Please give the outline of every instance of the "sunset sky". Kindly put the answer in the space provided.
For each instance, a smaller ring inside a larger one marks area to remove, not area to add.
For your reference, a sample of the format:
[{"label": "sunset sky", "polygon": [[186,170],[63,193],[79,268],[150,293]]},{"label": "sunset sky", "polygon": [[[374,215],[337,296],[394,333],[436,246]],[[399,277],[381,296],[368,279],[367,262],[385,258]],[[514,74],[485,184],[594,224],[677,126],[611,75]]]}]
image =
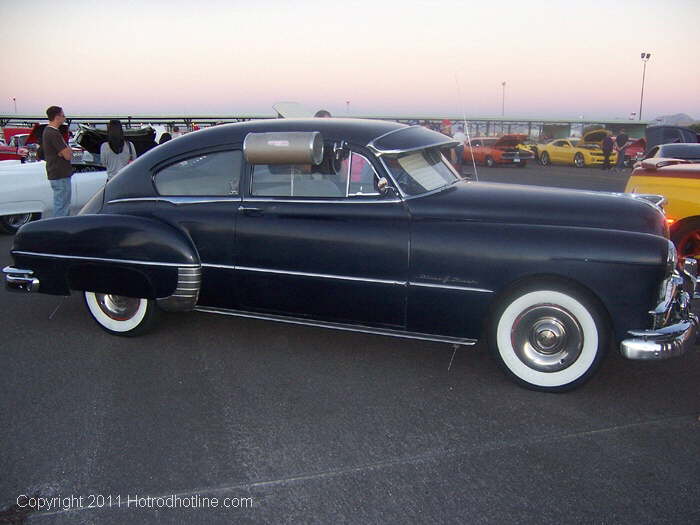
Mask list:
[{"label": "sunset sky", "polygon": [[508,0],[472,2],[460,1],[244,1],[57,1],[0,2],[0,20],[4,45],[1,57],[0,113],[14,113],[12,97],[16,97],[19,114],[40,114],[52,103],[63,106],[67,114],[200,114],[271,113],[274,101],[290,100],[344,116],[348,99],[351,114],[461,114],[463,108],[471,116],[498,116],[501,112],[501,81],[506,81],[506,117],[627,118],[632,111],[638,111],[642,70],[640,51],[652,52],[646,75],[644,118],[683,111],[700,120],[700,0],[647,1],[643,0],[571,1]]}]

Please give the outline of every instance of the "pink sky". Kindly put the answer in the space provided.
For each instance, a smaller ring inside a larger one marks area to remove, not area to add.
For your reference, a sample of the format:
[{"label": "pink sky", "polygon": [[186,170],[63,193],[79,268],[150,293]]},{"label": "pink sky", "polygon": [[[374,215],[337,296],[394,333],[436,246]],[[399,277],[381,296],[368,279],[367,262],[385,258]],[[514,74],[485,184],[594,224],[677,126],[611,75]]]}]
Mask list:
[{"label": "pink sky", "polygon": [[[0,59],[0,113],[14,112],[12,97],[16,97],[18,113],[39,114],[50,104],[63,105],[67,114],[108,113],[231,114],[249,112],[270,114],[273,102],[293,99],[313,109],[323,107],[343,116],[349,99],[351,114],[424,114],[465,113],[474,116],[501,115],[501,81],[506,81],[506,116],[625,118],[639,107],[642,64],[639,55],[642,50],[653,53],[647,69],[643,117],[682,112],[700,120],[699,1],[691,0],[616,2],[565,2],[530,0],[490,2],[372,1],[315,2],[249,1],[54,2],[33,0],[29,14],[25,2],[2,2],[0,16],[5,51]],[[459,79],[463,100],[459,98],[455,76]]]}]

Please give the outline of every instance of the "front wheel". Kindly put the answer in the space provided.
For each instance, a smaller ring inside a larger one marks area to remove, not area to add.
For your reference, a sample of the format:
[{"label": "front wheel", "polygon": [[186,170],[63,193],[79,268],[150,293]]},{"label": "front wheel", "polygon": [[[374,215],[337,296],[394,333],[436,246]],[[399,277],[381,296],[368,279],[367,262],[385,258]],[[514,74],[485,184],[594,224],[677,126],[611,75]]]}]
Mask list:
[{"label": "front wheel", "polygon": [[495,162],[493,158],[489,156],[486,156],[485,159],[485,166],[491,168],[495,166]]},{"label": "front wheel", "polygon": [[521,161],[516,165],[520,168],[522,168],[526,167],[527,163],[526,161]]},{"label": "front wheel", "polygon": [[581,168],[585,167],[585,160],[582,154],[580,153],[576,153],[574,157],[574,164],[577,168]]},{"label": "front wheel", "polygon": [[151,328],[157,314],[157,307],[154,300],[142,298],[133,298],[116,295],[91,292],[84,292],[85,303],[89,312],[101,328],[113,335],[130,336],[140,335]]},{"label": "front wheel", "polygon": [[599,306],[591,299],[572,288],[543,284],[522,288],[505,298],[497,309],[491,323],[490,340],[493,353],[506,373],[517,383],[531,389],[545,391],[565,391],[573,389],[584,383],[598,367],[606,348],[609,330]]},{"label": "front wheel", "polygon": [[543,166],[547,166],[551,163],[549,154],[545,151],[544,153],[543,151],[540,157],[540,162]]}]

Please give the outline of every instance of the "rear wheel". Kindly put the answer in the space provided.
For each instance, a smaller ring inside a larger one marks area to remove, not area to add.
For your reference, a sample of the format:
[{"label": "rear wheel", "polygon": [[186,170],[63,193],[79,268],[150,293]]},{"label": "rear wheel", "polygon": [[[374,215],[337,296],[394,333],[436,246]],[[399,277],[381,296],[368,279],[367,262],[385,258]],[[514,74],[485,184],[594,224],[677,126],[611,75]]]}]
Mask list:
[{"label": "rear wheel", "polygon": [[0,217],[0,230],[6,233],[13,234],[17,232],[20,227],[32,220],[33,214],[29,213],[24,214],[20,214],[4,216]]},{"label": "rear wheel", "polygon": [[139,335],[149,330],[154,322],[157,314],[157,308],[154,300],[142,298],[133,298],[116,295],[91,292],[84,292],[86,306],[93,318],[104,330],[113,335],[130,336]]},{"label": "rear wheel", "polygon": [[544,153],[543,151],[540,157],[540,162],[543,166],[547,166],[551,163],[549,154],[545,151]]},{"label": "rear wheel", "polygon": [[490,168],[495,166],[495,162],[493,158],[490,156],[486,156],[485,159],[485,165]]},{"label": "rear wheel", "polygon": [[526,161],[519,161],[521,162],[517,163],[517,166],[521,168],[524,168],[526,165],[527,164]]},{"label": "rear wheel", "polygon": [[545,391],[565,391],[573,389],[585,382],[597,368],[608,345],[609,331],[603,312],[594,300],[573,287],[543,282],[516,290],[503,300],[493,316],[489,337],[492,350],[500,365],[514,382],[531,389]]}]

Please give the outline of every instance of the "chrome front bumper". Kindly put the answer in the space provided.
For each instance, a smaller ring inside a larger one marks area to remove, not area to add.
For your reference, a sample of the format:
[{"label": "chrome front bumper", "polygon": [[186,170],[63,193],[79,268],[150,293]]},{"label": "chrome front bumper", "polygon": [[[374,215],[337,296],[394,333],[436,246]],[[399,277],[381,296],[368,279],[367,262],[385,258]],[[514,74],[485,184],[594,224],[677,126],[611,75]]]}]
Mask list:
[{"label": "chrome front bumper", "polygon": [[659,304],[655,309],[649,312],[653,320],[654,328],[647,330],[633,330],[629,332],[630,338],[623,340],[620,347],[621,352],[626,358],[638,360],[657,360],[671,358],[682,354],[695,345],[700,323],[697,316],[691,312],[691,301],[696,296],[697,274],[697,261],[693,259],[686,259],[683,266],[682,273],[676,272],[663,283],[662,291]]},{"label": "chrome front bumper", "polygon": [[17,268],[10,266],[8,266],[3,269],[3,273],[5,276],[5,286],[8,291],[29,293],[38,291],[40,284],[39,278],[33,277],[33,271],[31,270]]}]

